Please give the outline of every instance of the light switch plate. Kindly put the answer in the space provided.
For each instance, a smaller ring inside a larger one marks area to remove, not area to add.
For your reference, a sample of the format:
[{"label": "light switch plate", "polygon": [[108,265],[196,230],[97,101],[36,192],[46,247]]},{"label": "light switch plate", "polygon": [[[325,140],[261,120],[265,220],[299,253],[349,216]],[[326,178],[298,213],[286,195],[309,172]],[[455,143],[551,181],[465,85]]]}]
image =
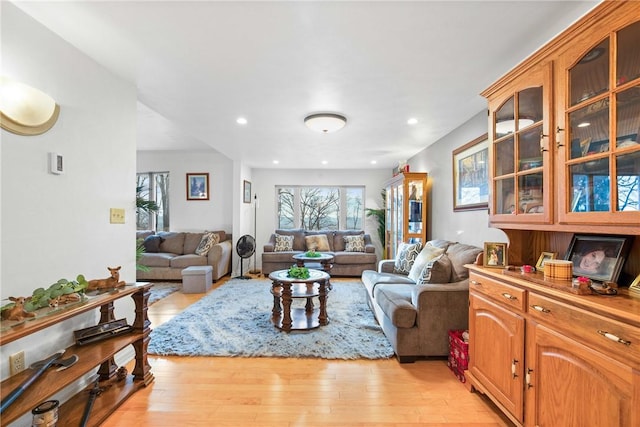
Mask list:
[{"label": "light switch plate", "polygon": [[110,211],[110,223],[115,224],[124,224],[125,222],[125,209],[117,208],[111,208]]}]

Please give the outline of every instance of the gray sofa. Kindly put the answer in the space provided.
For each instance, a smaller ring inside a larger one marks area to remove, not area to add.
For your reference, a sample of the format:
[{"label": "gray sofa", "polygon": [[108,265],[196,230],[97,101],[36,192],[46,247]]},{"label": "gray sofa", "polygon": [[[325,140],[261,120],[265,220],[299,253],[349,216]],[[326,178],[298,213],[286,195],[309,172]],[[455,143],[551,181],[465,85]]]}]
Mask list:
[{"label": "gray sofa", "polygon": [[[331,276],[360,276],[364,270],[376,268],[377,258],[375,247],[372,243],[370,235],[358,230],[341,230],[335,231],[331,230],[311,231],[300,229],[277,229],[271,236],[269,241],[263,246],[262,261],[262,273],[267,276],[274,271],[289,268],[296,263],[292,256],[308,251],[306,236],[326,235],[329,246],[329,252],[334,255],[333,267],[330,271]],[[364,252],[350,252],[345,250],[346,246],[344,237],[362,235],[364,239]],[[286,236],[293,236],[293,245],[292,250],[284,251],[276,251],[276,234]]]},{"label": "gray sofa", "polygon": [[448,330],[468,329],[468,271],[464,264],[474,263],[482,249],[474,246],[443,240],[431,240],[427,245],[445,249],[444,254],[437,264],[445,267],[436,267],[442,271],[450,268],[449,280],[445,282],[418,284],[405,274],[396,274],[392,272],[395,264],[394,260],[382,260],[377,271],[367,270],[362,273],[362,280],[367,291],[368,303],[388,339],[392,345],[400,363],[412,362],[419,357],[448,355]]},{"label": "gray sofa", "polygon": [[138,264],[148,267],[148,271],[137,270],[136,279],[140,281],[149,280],[182,280],[181,270],[191,266],[202,266],[209,265],[213,267],[212,278],[214,282],[230,272],[231,268],[232,244],[231,235],[223,231],[214,231],[218,234],[220,242],[212,246],[205,256],[196,255],[195,251],[202,239],[204,232],[158,232],[157,234],[152,231],[137,231],[136,238],[144,241],[146,250],[138,261]]}]

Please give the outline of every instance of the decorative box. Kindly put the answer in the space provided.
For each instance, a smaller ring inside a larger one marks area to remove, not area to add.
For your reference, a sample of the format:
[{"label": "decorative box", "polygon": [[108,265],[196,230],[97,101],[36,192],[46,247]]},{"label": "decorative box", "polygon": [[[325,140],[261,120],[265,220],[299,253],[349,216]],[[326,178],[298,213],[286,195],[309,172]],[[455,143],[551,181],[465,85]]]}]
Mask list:
[{"label": "decorative box", "polygon": [[468,344],[462,336],[468,336],[468,331],[464,330],[451,330],[448,332],[449,344],[449,348],[448,365],[461,382],[466,382],[466,379],[463,372],[468,368]]}]

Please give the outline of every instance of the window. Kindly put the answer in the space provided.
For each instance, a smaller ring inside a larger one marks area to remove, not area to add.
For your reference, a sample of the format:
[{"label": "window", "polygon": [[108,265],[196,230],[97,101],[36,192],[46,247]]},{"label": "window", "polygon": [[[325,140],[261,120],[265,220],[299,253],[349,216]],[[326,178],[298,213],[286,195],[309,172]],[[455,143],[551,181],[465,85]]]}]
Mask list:
[{"label": "window", "polygon": [[350,229],[359,230],[363,228],[364,220],[364,186],[345,186],[335,187],[325,186],[313,187],[291,186],[277,186],[276,190],[277,206],[277,227],[283,229],[301,228],[309,230],[329,230]]},{"label": "window", "polygon": [[[137,194],[136,221],[138,231],[139,230],[169,231],[170,224],[169,219],[169,172],[149,172],[147,173],[138,173],[136,186]],[[158,209],[152,209],[155,205]]]}]

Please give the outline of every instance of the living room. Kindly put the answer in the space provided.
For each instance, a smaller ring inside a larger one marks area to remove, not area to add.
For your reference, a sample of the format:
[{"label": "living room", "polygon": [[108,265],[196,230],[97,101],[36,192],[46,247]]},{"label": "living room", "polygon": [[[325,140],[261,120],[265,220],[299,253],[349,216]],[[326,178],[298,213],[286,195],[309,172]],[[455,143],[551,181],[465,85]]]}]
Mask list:
[{"label": "living room", "polygon": [[[176,183],[171,202],[173,230],[225,229],[236,237],[254,233],[254,206],[242,201],[243,181],[251,182],[253,194],[260,198],[255,230],[259,260],[262,245],[274,230],[275,186],[285,184],[308,185],[363,185],[366,190],[365,207],[379,208],[382,184],[393,175],[391,168],[333,169],[329,167],[303,170],[272,167],[251,167],[208,148],[177,151],[138,151],[138,89],[135,84],[113,73],[11,3],[2,2],[2,48],[3,72],[18,77],[53,96],[61,106],[60,118],[52,130],[36,137],[25,137],[2,131],[2,241],[0,270],[2,282],[2,297],[26,295],[38,287],[81,274],[91,279],[106,277],[110,266],[122,266],[121,281],[135,282],[136,262],[131,236],[135,235],[135,180],[137,172],[169,171]],[[430,182],[430,236],[482,246],[484,242],[507,242],[509,237],[502,230],[488,226],[487,210],[452,211],[452,151],[487,132],[487,111],[483,109],[460,121],[460,125],[432,144],[406,158],[411,171],[428,171]],[[86,314],[2,347],[2,354],[6,356],[26,349],[28,363],[38,360],[71,343],[68,331],[95,324],[95,315]],[[210,175],[211,197],[208,202],[184,200],[185,174],[206,171]],[[48,172],[48,155],[51,151],[64,155],[65,172],[57,176]],[[124,208],[125,224],[109,224],[110,208]],[[9,376],[8,356],[0,359],[0,372],[3,379]],[[133,311],[133,302],[118,301],[116,310]],[[364,229],[374,237],[376,224],[368,220]],[[234,256],[232,276],[240,273],[239,259]],[[378,248],[382,259],[382,246],[378,240]],[[121,355],[119,362],[132,356]]]}]

